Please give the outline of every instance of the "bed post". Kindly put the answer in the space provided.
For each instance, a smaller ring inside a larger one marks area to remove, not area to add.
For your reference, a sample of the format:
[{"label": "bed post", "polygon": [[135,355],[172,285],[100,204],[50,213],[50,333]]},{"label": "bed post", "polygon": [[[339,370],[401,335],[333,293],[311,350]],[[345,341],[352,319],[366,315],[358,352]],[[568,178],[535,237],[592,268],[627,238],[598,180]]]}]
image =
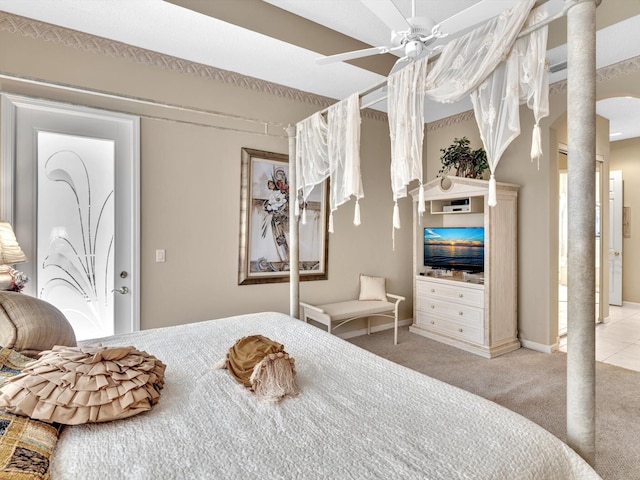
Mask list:
[{"label": "bed post", "polygon": [[299,318],[299,238],[298,217],[295,215],[294,208],[296,204],[295,200],[297,196],[296,167],[296,127],[289,125],[286,129],[289,141],[289,247],[290,289],[290,301],[289,314],[295,318]]},{"label": "bed post", "polygon": [[568,227],[568,318],[567,341],[567,443],[593,467],[595,461],[595,270],[595,180],[596,130],[595,123],[596,77],[596,49],[595,20],[596,8],[601,0],[566,0],[567,17],[568,73],[567,79],[568,169],[568,208],[570,212]]}]

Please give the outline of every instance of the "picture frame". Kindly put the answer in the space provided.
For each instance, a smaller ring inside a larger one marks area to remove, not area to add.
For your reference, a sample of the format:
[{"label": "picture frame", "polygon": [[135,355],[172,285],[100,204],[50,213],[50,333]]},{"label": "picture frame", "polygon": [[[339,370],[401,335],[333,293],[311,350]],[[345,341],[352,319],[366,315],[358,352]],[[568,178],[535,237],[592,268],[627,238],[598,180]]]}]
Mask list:
[{"label": "picture frame", "polygon": [[[289,282],[289,164],[288,155],[245,148],[241,148],[241,178],[239,262],[238,285],[244,285]],[[324,280],[328,278],[327,270],[328,248],[328,180],[315,187],[304,206],[306,210],[306,225],[299,219],[299,261],[300,281]]]}]

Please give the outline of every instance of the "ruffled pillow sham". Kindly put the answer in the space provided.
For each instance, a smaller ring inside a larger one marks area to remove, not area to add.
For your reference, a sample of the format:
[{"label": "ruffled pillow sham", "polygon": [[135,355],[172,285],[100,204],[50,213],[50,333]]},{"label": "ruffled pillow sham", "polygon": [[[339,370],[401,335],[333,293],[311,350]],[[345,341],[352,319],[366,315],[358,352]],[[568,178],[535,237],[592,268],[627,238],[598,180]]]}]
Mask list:
[{"label": "ruffled pillow sham", "polygon": [[42,352],[39,359],[27,365],[20,374],[10,379],[0,389],[0,409],[13,413],[45,421],[71,425],[94,422],[102,422],[129,417],[148,410],[158,401],[164,382],[165,364],[153,356],[132,347],[74,347],[56,346],[50,350]]}]

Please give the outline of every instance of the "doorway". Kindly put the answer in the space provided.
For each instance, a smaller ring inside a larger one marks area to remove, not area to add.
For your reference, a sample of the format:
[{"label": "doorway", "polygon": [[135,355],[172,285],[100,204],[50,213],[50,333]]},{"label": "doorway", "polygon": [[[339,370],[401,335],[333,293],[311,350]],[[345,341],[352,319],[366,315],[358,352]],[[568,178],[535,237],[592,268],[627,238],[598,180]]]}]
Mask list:
[{"label": "doorway", "polygon": [[[567,335],[567,261],[568,227],[567,192],[568,185],[566,169],[560,169],[559,174],[559,237],[558,308],[558,337]],[[595,242],[595,303],[596,308],[595,323],[602,323],[604,319],[604,279],[603,238],[602,231],[603,219],[600,208],[604,192],[604,187],[609,183],[601,181],[604,159],[598,154],[595,163],[596,201],[596,209],[594,213],[596,221]],[[566,148],[560,148],[561,159],[560,164],[566,166]]]},{"label": "doorway", "polygon": [[2,98],[2,218],[13,225],[18,239],[29,260],[19,267],[30,279],[23,291],[53,304],[68,318],[79,340],[129,332],[139,329],[139,117],[14,95],[4,94]]},{"label": "doorway", "polygon": [[609,219],[610,219],[608,260],[609,270],[609,302],[611,305],[622,306],[622,277],[623,255],[623,182],[621,170],[610,171],[608,186],[609,204]]}]

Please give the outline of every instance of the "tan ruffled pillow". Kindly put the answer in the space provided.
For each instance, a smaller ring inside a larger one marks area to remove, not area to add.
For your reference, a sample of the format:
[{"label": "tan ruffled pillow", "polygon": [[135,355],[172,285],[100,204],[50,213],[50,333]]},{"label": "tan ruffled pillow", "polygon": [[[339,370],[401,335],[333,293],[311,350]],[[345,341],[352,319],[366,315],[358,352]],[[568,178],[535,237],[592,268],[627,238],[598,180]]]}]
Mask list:
[{"label": "tan ruffled pillow", "polygon": [[129,417],[148,410],[158,401],[164,382],[165,364],[153,356],[132,347],[74,347],[56,346],[51,350],[42,352],[40,358],[28,364],[21,374],[10,379],[0,390],[0,407],[9,412],[45,421],[71,425],[95,422],[102,422]]}]

